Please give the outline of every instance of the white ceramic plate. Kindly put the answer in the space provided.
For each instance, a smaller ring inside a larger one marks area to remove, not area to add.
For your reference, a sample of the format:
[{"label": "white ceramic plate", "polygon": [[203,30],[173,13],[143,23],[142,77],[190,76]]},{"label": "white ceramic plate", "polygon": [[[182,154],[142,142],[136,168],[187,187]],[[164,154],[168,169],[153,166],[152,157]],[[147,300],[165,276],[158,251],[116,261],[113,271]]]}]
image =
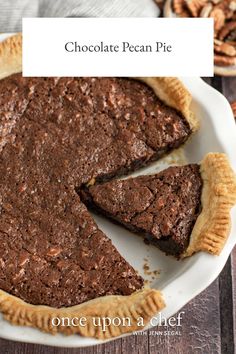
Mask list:
[{"label": "white ceramic plate", "polygon": [[[221,66],[215,65],[214,68],[214,72],[216,75],[225,76],[236,76],[236,65],[228,66]],[[177,16],[172,9],[172,6],[173,0],[166,0],[165,3],[163,11],[164,17],[176,18]]]},{"label": "white ceramic plate", "polygon": [[[220,256],[214,256],[204,253],[199,253],[190,258],[183,261],[178,261],[166,256],[154,246],[147,246],[140,237],[100,217],[95,217],[99,226],[112,240],[114,244],[125,258],[148,281],[153,288],[160,289],[163,293],[166,304],[166,308],[162,312],[163,317],[170,317],[178,311],[188,302],[208,286],[218,276],[226,262],[231,251],[236,242],[236,207],[232,211],[232,229],[231,234]],[[192,109],[201,121],[201,127],[197,134],[186,144],[184,151],[188,162],[199,162],[207,152],[225,152],[228,156],[234,169],[236,170],[236,128],[232,112],[229,103],[222,95],[199,78],[181,78],[193,97]],[[77,335],[66,337],[60,335],[54,336],[29,328],[12,326],[0,317],[0,337],[13,340],[64,347],[83,347],[101,343],[101,341],[89,338],[83,338]],[[171,162],[173,163],[173,157],[169,157],[141,171],[141,173],[152,173],[165,167]],[[153,279],[150,275],[144,274],[143,263],[148,263],[151,271],[159,270],[160,274]],[[175,160],[182,159],[179,154],[175,154]]]}]

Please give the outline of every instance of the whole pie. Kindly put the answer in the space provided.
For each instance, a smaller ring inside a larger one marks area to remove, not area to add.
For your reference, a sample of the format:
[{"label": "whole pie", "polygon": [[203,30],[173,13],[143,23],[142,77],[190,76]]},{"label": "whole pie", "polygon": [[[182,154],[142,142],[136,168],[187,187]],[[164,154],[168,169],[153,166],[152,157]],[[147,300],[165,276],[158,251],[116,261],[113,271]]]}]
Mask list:
[{"label": "whole pie", "polygon": [[[137,318],[142,317],[146,326],[150,318],[164,307],[164,302],[159,291],[145,287],[143,280],[112,244],[110,240],[98,227],[79,196],[90,185],[96,185],[138,169],[180,146],[196,131],[198,124],[190,109],[191,96],[177,78],[23,78],[21,74],[21,35],[15,35],[0,44],[0,290],[0,310],[6,319],[14,324],[32,326],[51,333],[76,333],[101,339],[117,336],[143,327],[137,325]],[[227,181],[222,179],[222,184],[215,186],[214,192],[225,195],[224,229],[224,240],[228,231],[229,219],[229,208],[233,201],[234,193],[229,202]],[[131,326],[109,326],[106,331],[94,325],[94,318],[130,317]],[[86,326],[53,326],[52,319],[86,317]],[[227,167],[224,171],[233,190],[234,182],[231,171],[226,163],[222,165],[219,158],[219,168]],[[196,195],[201,196],[201,179],[195,176],[197,181]],[[196,219],[200,207],[200,201],[194,213]]]},{"label": "whole pie", "polygon": [[200,164],[192,164],[170,167],[157,174],[140,176],[121,180],[115,180],[85,188],[81,193],[86,204],[105,215],[120,223],[133,232],[141,233],[146,240],[157,246],[166,253],[178,257],[176,258],[189,256],[198,251],[206,251],[213,254],[219,254],[224,245],[230,230],[230,209],[236,202],[236,179],[226,156],[220,153],[208,153]]}]

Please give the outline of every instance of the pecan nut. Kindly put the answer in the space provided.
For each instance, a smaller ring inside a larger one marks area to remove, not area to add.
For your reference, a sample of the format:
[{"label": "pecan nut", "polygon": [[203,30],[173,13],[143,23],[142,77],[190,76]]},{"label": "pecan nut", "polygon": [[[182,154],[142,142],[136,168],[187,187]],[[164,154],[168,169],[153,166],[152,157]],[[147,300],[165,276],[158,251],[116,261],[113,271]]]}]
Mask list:
[{"label": "pecan nut", "polygon": [[229,21],[231,22],[227,22],[222,28],[219,33],[219,39],[222,40],[226,39],[231,33],[232,32],[236,31],[236,21]]},{"label": "pecan nut", "polygon": [[214,57],[214,61],[215,65],[222,66],[232,66],[236,65],[236,57],[230,57],[226,55],[217,55],[217,53]]},{"label": "pecan nut", "polygon": [[216,8],[215,8],[211,11],[210,16],[210,17],[214,19],[214,25],[215,37],[219,31],[224,26],[225,22],[225,15],[222,9]]},{"label": "pecan nut", "polygon": [[198,17],[202,8],[204,7],[207,1],[208,0],[186,0],[186,5],[190,12],[193,17]]},{"label": "pecan nut", "polygon": [[213,7],[212,3],[208,3],[201,9],[200,16],[200,17],[205,18],[209,17],[210,14],[213,8]]},{"label": "pecan nut", "polygon": [[236,48],[232,45],[226,42],[225,42],[215,39],[214,42],[214,48],[215,52],[222,54],[224,54],[228,56],[232,57],[236,56]]}]

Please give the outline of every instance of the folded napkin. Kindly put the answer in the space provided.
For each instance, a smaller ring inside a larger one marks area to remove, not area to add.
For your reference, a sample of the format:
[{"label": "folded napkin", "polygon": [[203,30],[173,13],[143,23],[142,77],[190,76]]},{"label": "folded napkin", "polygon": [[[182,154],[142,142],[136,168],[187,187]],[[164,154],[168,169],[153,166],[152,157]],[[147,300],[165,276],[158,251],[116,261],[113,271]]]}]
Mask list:
[{"label": "folded napkin", "polygon": [[16,32],[21,31],[22,25],[20,20],[24,17],[159,17],[159,10],[153,0],[0,0],[0,32]]}]

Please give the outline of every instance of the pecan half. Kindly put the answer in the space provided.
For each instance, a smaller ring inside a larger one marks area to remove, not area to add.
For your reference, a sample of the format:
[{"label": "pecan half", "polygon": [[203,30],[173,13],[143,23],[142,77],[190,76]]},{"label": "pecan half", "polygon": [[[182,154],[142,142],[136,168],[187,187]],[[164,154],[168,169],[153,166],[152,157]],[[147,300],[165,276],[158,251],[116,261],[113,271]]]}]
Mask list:
[{"label": "pecan half", "polygon": [[231,57],[224,55],[215,55],[214,57],[214,61],[215,65],[222,66],[232,66],[236,65],[236,57]]},{"label": "pecan half", "polygon": [[225,42],[223,42],[219,40],[215,39],[214,42],[214,48],[215,52],[222,54],[224,54],[231,57],[236,56],[236,48],[230,44]]},{"label": "pecan half", "polygon": [[207,0],[186,0],[186,5],[193,17],[198,17],[202,8],[206,4]]},{"label": "pecan half", "polygon": [[231,19],[234,13],[233,6],[234,8],[234,1],[236,0],[222,0],[224,1],[220,1],[215,7],[215,8],[220,9],[224,12],[225,16],[225,17],[227,20]]},{"label": "pecan half", "polygon": [[219,38],[220,40],[224,40],[232,31],[236,30],[236,21],[229,21],[231,22],[227,22],[222,28],[219,33],[218,39]]},{"label": "pecan half", "polygon": [[224,26],[225,22],[225,15],[222,9],[217,8],[213,8],[213,9],[210,14],[210,17],[214,19],[214,25],[215,37],[219,31]]},{"label": "pecan half", "polygon": [[200,16],[200,17],[205,18],[209,17],[210,14],[213,8],[213,7],[212,3],[208,3],[201,9]]},{"label": "pecan half", "polygon": [[176,14],[181,17],[190,17],[191,15],[190,13],[187,9],[185,2],[185,0],[173,0],[173,9]]}]

